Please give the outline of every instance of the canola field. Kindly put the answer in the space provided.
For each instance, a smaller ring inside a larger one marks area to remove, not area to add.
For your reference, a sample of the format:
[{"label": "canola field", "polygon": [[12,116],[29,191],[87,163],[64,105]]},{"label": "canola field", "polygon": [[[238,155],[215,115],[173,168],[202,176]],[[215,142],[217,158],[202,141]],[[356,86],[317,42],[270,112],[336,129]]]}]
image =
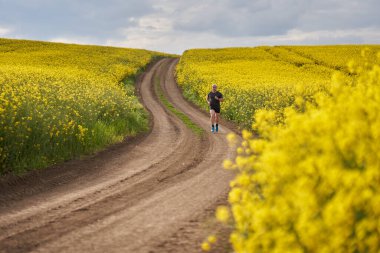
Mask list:
[{"label": "canola field", "polygon": [[[210,90],[211,84],[215,83],[219,85],[219,90],[226,96],[222,106],[223,117],[236,122],[243,127],[250,128],[254,120],[253,116],[256,110],[263,109],[270,109],[276,111],[279,115],[278,120],[281,121],[282,109],[296,103],[296,98],[311,99],[315,93],[326,91],[330,86],[331,77],[334,72],[341,72],[344,79],[348,82],[352,80],[352,74],[348,72],[347,61],[361,58],[361,51],[366,46],[281,46],[271,47],[264,46],[251,48],[201,49],[185,51],[177,67],[177,80],[187,98],[206,110],[205,97]],[[380,50],[380,46],[367,46],[373,51]]]},{"label": "canola field", "polygon": [[131,136],[147,129],[147,115],[134,93],[135,89],[133,81],[134,76],[156,57],[163,55],[145,50],[141,50],[94,46],[85,46],[32,41],[0,39],[0,174],[23,171],[27,169],[41,168],[60,161],[98,150],[109,144],[123,140],[125,136]]},{"label": "canola field", "polygon": [[[376,252],[380,251],[380,142],[380,46],[325,46],[321,47],[264,47],[247,49],[191,50],[186,53],[178,69],[178,77],[188,97],[199,104],[204,103],[203,98],[213,82],[217,83],[224,91],[227,102],[222,108],[230,118],[240,123],[253,122],[242,132],[243,142],[238,144],[234,135],[227,136],[231,145],[238,147],[236,160],[224,160],[224,168],[237,172],[235,179],[231,181],[228,199],[230,205],[218,207],[215,218],[234,227],[230,237],[234,252]],[[214,243],[209,238],[200,245],[204,251],[209,251]],[[251,108],[247,115],[243,113],[246,108]]]}]

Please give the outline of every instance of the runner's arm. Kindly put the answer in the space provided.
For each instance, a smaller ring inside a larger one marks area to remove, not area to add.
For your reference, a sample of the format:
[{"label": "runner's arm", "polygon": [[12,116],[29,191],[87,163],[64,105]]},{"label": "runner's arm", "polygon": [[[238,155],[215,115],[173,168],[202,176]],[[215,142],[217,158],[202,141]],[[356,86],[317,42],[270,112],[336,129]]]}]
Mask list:
[{"label": "runner's arm", "polygon": [[216,99],[220,102],[223,102],[224,99],[222,94],[220,92],[220,97],[217,98],[219,99]]},{"label": "runner's arm", "polygon": [[207,95],[206,98],[207,103],[210,105],[209,95]]}]

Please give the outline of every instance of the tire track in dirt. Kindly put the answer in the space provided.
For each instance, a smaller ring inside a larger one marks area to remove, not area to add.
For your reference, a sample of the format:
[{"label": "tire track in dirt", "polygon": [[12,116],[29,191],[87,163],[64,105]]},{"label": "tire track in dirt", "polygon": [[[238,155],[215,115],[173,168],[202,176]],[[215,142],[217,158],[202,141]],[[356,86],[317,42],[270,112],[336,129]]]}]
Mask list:
[{"label": "tire track in dirt", "polygon": [[[144,105],[151,113],[152,121],[152,131],[142,137],[116,145],[105,151],[82,160],[71,161],[61,165],[21,177],[2,179],[0,183],[0,252],[164,252],[173,251],[181,252],[180,244],[174,245],[162,243],[180,230],[186,229],[184,225],[200,216],[215,205],[218,199],[227,193],[231,174],[221,169],[223,159],[234,154],[233,149],[228,146],[224,136],[231,130],[223,126],[222,132],[216,135],[209,134],[209,120],[203,113],[187,103],[183,98],[174,78],[174,69],[178,59],[163,59],[152,66],[138,81],[138,90]],[[165,108],[158,99],[153,87],[155,78],[159,78],[163,91],[170,102],[178,109],[186,114],[196,123],[206,130],[206,134],[202,137],[197,136]],[[194,245],[194,252],[198,252],[198,245]],[[168,245],[165,247],[157,247],[157,245]]]}]

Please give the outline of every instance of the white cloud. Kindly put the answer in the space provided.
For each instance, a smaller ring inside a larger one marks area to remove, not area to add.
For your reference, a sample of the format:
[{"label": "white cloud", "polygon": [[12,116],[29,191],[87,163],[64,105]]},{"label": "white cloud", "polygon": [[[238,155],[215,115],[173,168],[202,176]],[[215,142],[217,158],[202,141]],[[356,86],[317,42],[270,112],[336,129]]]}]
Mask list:
[{"label": "white cloud", "polygon": [[[173,27],[172,26],[172,20],[171,20],[167,18],[154,15],[149,15],[151,16],[145,16],[139,19],[138,24],[138,29],[142,31],[153,30],[153,31],[164,32],[171,31]],[[134,29],[136,28],[131,28]]]},{"label": "white cloud", "polygon": [[261,37],[260,40],[265,41],[271,41],[275,43],[288,43],[292,44],[313,43],[317,44],[334,43],[334,41],[341,42],[345,40],[349,43],[355,39],[357,43],[364,43],[368,44],[373,43],[380,43],[380,28],[359,28],[357,29],[351,29],[329,30],[322,30],[309,32],[295,29],[288,31],[286,35],[280,36],[275,36]]},{"label": "white cloud", "polygon": [[291,30],[284,35],[268,36],[230,37],[202,32],[185,32],[173,31],[162,33],[158,31],[152,31],[136,29],[125,29],[126,38],[121,40],[107,40],[106,45],[115,46],[147,49],[172,53],[181,54],[184,50],[192,48],[209,48],[232,47],[247,46],[270,45],[291,45],[314,44],[354,44],[358,43],[373,44],[378,44],[380,41],[380,28],[361,28],[357,29],[336,30],[332,31],[328,30],[322,30],[310,32],[295,29]]},{"label": "white cloud", "polygon": [[8,28],[4,27],[1,27],[0,25],[0,36],[4,36],[11,33],[12,30]]}]

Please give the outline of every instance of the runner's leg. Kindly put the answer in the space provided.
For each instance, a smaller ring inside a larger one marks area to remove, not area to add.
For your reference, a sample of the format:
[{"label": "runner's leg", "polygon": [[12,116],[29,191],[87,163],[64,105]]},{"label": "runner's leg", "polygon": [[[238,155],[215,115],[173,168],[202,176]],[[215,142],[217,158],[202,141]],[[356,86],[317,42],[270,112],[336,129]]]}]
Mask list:
[{"label": "runner's leg", "polygon": [[217,133],[219,129],[218,128],[219,119],[220,113],[215,113],[215,119],[216,127],[216,131]]},{"label": "runner's leg", "polygon": [[210,111],[210,120],[212,128],[213,129],[211,129],[213,133],[214,131],[215,118],[215,114],[216,114],[214,110],[212,108]]}]

